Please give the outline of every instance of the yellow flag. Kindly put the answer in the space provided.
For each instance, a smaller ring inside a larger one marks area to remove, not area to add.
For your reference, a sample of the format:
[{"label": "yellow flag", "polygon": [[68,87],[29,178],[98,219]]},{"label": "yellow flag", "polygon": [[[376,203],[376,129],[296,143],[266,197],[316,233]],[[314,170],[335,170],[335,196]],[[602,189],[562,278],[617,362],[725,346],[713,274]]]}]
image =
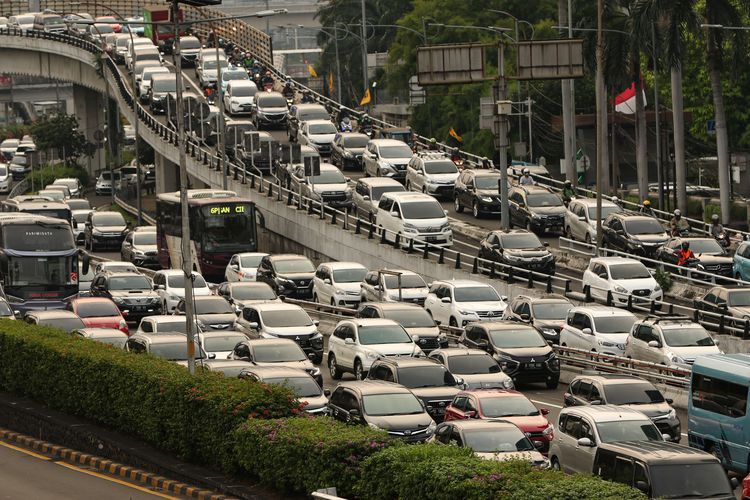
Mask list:
[{"label": "yellow flag", "polygon": [[449,131],[449,135],[455,139],[459,142],[462,142],[462,137],[457,133],[453,127],[451,127]]},{"label": "yellow flag", "polygon": [[359,104],[361,106],[363,106],[370,103],[371,101],[371,96],[369,88],[366,91]]},{"label": "yellow flag", "polygon": [[331,73],[329,73],[328,83],[329,89],[329,93],[332,94],[333,92],[334,85],[334,81],[333,74]]},{"label": "yellow flag", "polygon": [[316,78],[318,77],[317,73],[314,68],[312,64],[308,64],[307,67],[309,73],[311,77]]}]

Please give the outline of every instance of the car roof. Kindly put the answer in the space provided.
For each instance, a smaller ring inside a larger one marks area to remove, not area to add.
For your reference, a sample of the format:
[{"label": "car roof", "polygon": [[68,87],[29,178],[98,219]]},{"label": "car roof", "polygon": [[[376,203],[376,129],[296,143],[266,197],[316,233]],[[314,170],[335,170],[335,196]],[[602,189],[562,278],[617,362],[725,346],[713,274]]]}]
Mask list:
[{"label": "car roof", "polygon": [[490,328],[503,330],[504,329],[517,329],[521,328],[537,330],[533,326],[525,323],[521,323],[516,321],[502,320],[495,321],[485,321],[473,323],[478,326],[484,326],[489,329]]},{"label": "car roof", "polygon": [[658,463],[672,464],[681,463],[720,463],[715,456],[700,450],[679,444],[666,441],[627,441],[625,442],[603,443],[598,444],[600,451],[604,449],[636,458],[641,461],[651,464]]},{"label": "car roof", "polygon": [[333,124],[330,120],[326,119],[315,119],[311,120],[308,120],[304,122],[309,125],[320,124],[328,124],[333,125]]},{"label": "car roof", "polygon": [[270,255],[266,252],[244,252],[240,253],[234,254],[239,257],[259,256],[263,256]]},{"label": "car roof", "polygon": [[635,409],[627,407],[615,405],[590,405],[586,406],[575,406],[562,409],[560,414],[567,413],[578,413],[589,417],[598,422],[625,421],[650,420],[645,414]]},{"label": "car roof", "polygon": [[501,420],[482,420],[473,419],[469,420],[456,420],[450,421],[451,425],[460,430],[472,430],[485,429],[489,430],[494,429],[506,429],[511,428],[522,432],[516,425],[510,422]]},{"label": "car roof", "polygon": [[390,382],[379,380],[371,380],[356,381],[350,381],[340,382],[337,387],[342,387],[354,390],[355,391],[362,395],[368,395],[390,393],[411,393],[411,391],[402,385]]},{"label": "car roof", "polygon": [[405,142],[395,139],[386,139],[382,138],[380,139],[371,139],[370,142],[371,143],[378,146],[395,146],[399,145],[408,146]]},{"label": "car roof", "polygon": [[401,368],[418,366],[438,366],[442,367],[443,365],[436,360],[430,358],[420,357],[410,357],[406,356],[404,357],[384,357],[377,360],[374,362],[378,362],[396,365]]},{"label": "car roof", "polygon": [[142,319],[158,323],[164,321],[174,322],[177,319],[181,319],[186,322],[186,317],[181,315],[150,315],[152,316],[147,316]]},{"label": "car roof", "polygon": [[242,360],[226,359],[210,359],[208,360],[202,360],[201,364],[210,368],[211,369],[225,367],[251,367],[254,365],[250,362]]},{"label": "car roof", "polygon": [[424,310],[424,308],[417,304],[402,302],[368,302],[362,305],[364,306],[368,306],[377,308],[384,312],[388,311],[399,310]]},{"label": "car roof", "polygon": [[300,103],[294,105],[298,110],[313,109],[321,109],[325,110],[325,106],[315,103]]},{"label": "car roof", "polygon": [[373,187],[378,186],[403,186],[401,183],[394,179],[386,177],[364,177],[356,180],[359,182]]},{"label": "car roof", "polygon": [[250,347],[263,346],[284,345],[288,345],[292,344],[298,346],[298,345],[293,339],[289,338],[259,338],[257,339],[250,339],[242,341],[242,343]]},{"label": "car roof", "polygon": [[382,318],[348,318],[341,321],[349,321],[353,323],[358,327],[373,326],[387,326],[400,325],[393,320]]},{"label": "car roof", "polygon": [[630,263],[640,263],[640,261],[636,259],[623,257],[595,257],[590,260],[591,262],[595,262],[604,264],[608,265]]},{"label": "car roof", "polygon": [[185,342],[187,337],[186,334],[175,332],[169,333],[145,334],[136,334],[139,336],[148,337],[152,344],[157,344],[177,342]]},{"label": "car roof", "polygon": [[[596,206],[597,202],[597,198],[576,198],[571,201],[573,201],[589,207]],[[611,207],[617,206],[615,203],[605,199],[602,199],[602,206],[606,206]]]},{"label": "car roof", "polygon": [[434,282],[433,281],[433,285],[439,283],[449,285],[458,288],[478,286],[489,287],[493,287],[490,284],[478,281],[472,280],[460,279],[458,280],[442,280]]},{"label": "car roof", "polygon": [[269,302],[265,303],[254,304],[251,306],[247,306],[260,311],[258,312],[285,310],[290,311],[295,310],[293,311],[303,310],[299,305],[286,303],[282,302]]},{"label": "car roof", "polygon": [[456,347],[452,348],[446,348],[434,350],[430,354],[441,353],[447,357],[468,356],[477,356],[475,355],[491,356],[486,351],[479,349],[474,349],[462,347]]},{"label": "car roof", "polygon": [[575,380],[582,379],[586,379],[601,382],[599,383],[615,382],[625,384],[633,383],[634,384],[646,383],[651,384],[651,382],[641,378],[631,375],[607,374],[591,374],[593,375],[584,374],[575,377]]},{"label": "car roof", "polygon": [[114,271],[106,269],[99,273],[101,275],[105,275],[110,278],[117,277],[126,277],[141,276],[147,279],[147,277],[139,272],[127,271]]},{"label": "car roof", "polygon": [[251,365],[243,370],[243,373],[253,373],[257,375],[262,379],[285,377],[289,378],[293,377],[312,378],[304,369],[280,366],[253,366]]},{"label": "car roof", "polygon": [[613,213],[609,215],[620,218],[626,218],[630,220],[642,220],[646,221],[655,220],[653,217],[644,215],[635,214],[631,212],[621,212],[617,213]]},{"label": "car roof", "polygon": [[515,229],[501,230],[499,229],[491,231],[489,234],[495,234],[498,236],[504,236],[520,234],[536,234],[532,232],[525,229]]},{"label": "car roof", "polygon": [[210,301],[208,300],[214,301],[217,299],[222,300],[226,300],[222,297],[217,295],[205,295],[201,296],[197,296],[193,297],[193,301],[195,302],[206,301]]},{"label": "car roof", "polygon": [[510,389],[474,389],[472,390],[463,390],[458,393],[457,396],[462,396],[471,395],[475,396],[480,399],[486,397],[514,397],[521,396],[526,397],[524,394],[518,391]]},{"label": "car roof", "polygon": [[46,319],[75,318],[79,318],[76,314],[71,311],[66,310],[62,309],[55,309],[53,310],[38,310],[30,311],[27,315],[35,317],[38,319]]},{"label": "car roof", "polygon": [[128,335],[120,330],[115,328],[83,328],[76,331],[93,338],[100,337],[108,336],[106,337],[117,336],[123,336],[124,338],[128,338]]},{"label": "car roof", "polygon": [[561,295],[555,294],[548,294],[543,297],[538,297],[523,295],[516,296],[515,299],[524,298],[522,299],[527,300],[535,304],[542,303],[559,303],[564,302],[572,305],[569,299]]},{"label": "car roof", "polygon": [[242,332],[234,330],[209,330],[200,333],[201,336],[210,338],[213,337],[220,337],[228,335],[242,336],[245,340],[248,337]]},{"label": "car roof", "polygon": [[366,269],[366,267],[359,263],[355,262],[323,262],[318,266],[325,266],[333,270],[348,269]]},{"label": "car roof", "polygon": [[570,313],[577,312],[583,312],[588,313],[592,316],[596,317],[613,316],[626,316],[628,315],[635,316],[625,309],[600,305],[588,305],[586,306],[573,307],[570,311]]},{"label": "car roof", "polygon": [[387,197],[395,199],[399,201],[437,201],[434,197],[428,194],[424,193],[413,192],[407,191],[397,191],[395,192],[388,192],[383,194],[382,197]]},{"label": "car roof", "polygon": [[269,255],[269,259],[272,261],[290,260],[294,260],[303,259],[310,260],[306,256],[298,254],[287,253],[289,254],[273,254]]},{"label": "car roof", "polygon": [[71,298],[70,303],[74,303],[78,304],[83,303],[103,303],[114,304],[112,300],[108,298],[102,297],[76,297],[72,299]]}]

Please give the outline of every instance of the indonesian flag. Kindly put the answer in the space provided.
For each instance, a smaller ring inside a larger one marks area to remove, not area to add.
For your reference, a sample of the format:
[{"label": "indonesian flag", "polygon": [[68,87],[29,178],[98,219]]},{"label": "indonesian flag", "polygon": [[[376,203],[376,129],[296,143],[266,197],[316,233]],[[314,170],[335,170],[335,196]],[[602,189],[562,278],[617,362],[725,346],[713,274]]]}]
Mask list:
[{"label": "indonesian flag", "polygon": [[[632,83],[630,87],[615,97],[615,111],[625,114],[634,114],[636,111],[636,104],[635,83]],[[646,105],[646,96],[645,91],[642,91],[644,106]]]}]

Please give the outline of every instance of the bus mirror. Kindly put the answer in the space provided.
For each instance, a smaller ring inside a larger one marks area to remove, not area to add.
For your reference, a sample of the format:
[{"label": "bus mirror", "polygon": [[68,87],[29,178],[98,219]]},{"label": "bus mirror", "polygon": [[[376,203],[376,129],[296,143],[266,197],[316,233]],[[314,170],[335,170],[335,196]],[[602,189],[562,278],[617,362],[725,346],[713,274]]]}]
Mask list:
[{"label": "bus mirror", "polygon": [[0,269],[4,271],[7,271],[8,267],[8,258],[5,252],[0,252]]},{"label": "bus mirror", "polygon": [[265,229],[266,227],[265,223],[265,219],[263,215],[260,211],[256,209],[257,218],[258,220],[258,224],[261,229]]},{"label": "bus mirror", "polygon": [[90,265],[90,260],[89,256],[86,252],[82,252],[82,263],[81,270],[84,275],[88,274]]}]

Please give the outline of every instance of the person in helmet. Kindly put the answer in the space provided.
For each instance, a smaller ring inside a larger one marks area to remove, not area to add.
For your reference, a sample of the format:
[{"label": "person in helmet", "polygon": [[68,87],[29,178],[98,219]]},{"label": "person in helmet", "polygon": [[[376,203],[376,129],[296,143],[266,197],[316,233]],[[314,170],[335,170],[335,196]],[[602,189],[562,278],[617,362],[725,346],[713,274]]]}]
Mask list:
[{"label": "person in helmet", "polygon": [[302,92],[301,102],[304,103],[313,103],[314,99],[310,90],[306,89]]},{"label": "person in helmet", "polygon": [[281,93],[285,98],[289,99],[293,99],[295,95],[295,91],[291,80],[287,79]]},{"label": "person in helmet", "polygon": [[267,70],[261,79],[261,84],[264,88],[267,84],[272,86],[274,84],[274,80],[272,74],[270,70]]},{"label": "person in helmet", "polygon": [[340,124],[340,132],[351,132],[353,131],[353,127],[350,119],[348,115],[345,115],[342,120]]},{"label": "person in helmet", "polygon": [[640,213],[648,216],[655,217],[655,214],[651,205],[651,204],[650,200],[646,199],[647,200],[644,200],[640,209]]},{"label": "person in helmet", "polygon": [[487,157],[483,157],[481,161],[481,167],[484,169],[492,169],[492,163]]},{"label": "person in helmet", "polygon": [[522,171],[522,175],[519,180],[519,185],[535,185],[536,183],[530,174],[530,170],[528,168],[524,168]]},{"label": "person in helmet", "polygon": [[576,192],[570,180],[566,180],[563,188],[561,194],[564,204],[567,206],[572,199],[576,197]]},{"label": "person in helmet", "polygon": [[718,241],[728,246],[729,242],[729,234],[725,230],[723,226],[719,221],[719,215],[714,213],[711,217],[711,221],[710,232],[713,237]]},{"label": "person in helmet", "polygon": [[428,145],[428,149],[431,150],[439,150],[439,147],[435,138],[433,137],[429,139]]},{"label": "person in helmet", "polygon": [[619,207],[622,208],[622,201],[616,196],[612,196],[610,201]]},{"label": "person in helmet", "polygon": [[670,222],[670,234],[673,236],[678,236],[684,232],[689,232],[690,228],[689,224],[681,215],[681,210],[676,209],[673,214],[674,215]]},{"label": "person in helmet", "polygon": [[693,252],[690,248],[689,242],[683,241],[681,245],[681,249],[677,252],[678,262],[677,262],[678,266],[683,266],[687,265],[690,260],[696,258]]}]

